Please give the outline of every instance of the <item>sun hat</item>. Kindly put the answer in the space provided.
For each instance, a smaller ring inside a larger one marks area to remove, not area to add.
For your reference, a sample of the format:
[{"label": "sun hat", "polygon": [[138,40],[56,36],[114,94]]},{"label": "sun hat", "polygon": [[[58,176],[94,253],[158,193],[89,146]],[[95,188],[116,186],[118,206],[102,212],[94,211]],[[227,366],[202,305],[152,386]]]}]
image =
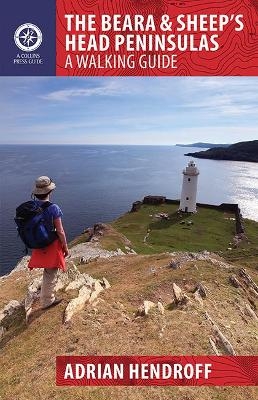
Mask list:
[{"label": "sun hat", "polygon": [[32,194],[37,195],[46,194],[50,192],[52,190],[56,188],[56,186],[54,182],[49,177],[45,176],[39,176],[35,181],[34,188],[33,186]]}]

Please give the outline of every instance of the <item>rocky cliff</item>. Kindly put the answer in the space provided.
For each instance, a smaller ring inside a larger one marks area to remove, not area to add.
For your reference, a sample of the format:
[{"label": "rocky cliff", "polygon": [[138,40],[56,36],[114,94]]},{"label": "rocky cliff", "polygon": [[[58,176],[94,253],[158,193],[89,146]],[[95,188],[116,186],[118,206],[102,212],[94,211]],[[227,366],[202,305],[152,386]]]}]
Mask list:
[{"label": "rocky cliff", "polygon": [[185,154],[185,155],[194,157],[199,158],[219,160],[245,161],[250,162],[258,162],[258,139],[253,141],[241,142],[228,146],[230,147],[224,148],[220,147],[216,148],[212,148],[205,151],[190,153]]}]

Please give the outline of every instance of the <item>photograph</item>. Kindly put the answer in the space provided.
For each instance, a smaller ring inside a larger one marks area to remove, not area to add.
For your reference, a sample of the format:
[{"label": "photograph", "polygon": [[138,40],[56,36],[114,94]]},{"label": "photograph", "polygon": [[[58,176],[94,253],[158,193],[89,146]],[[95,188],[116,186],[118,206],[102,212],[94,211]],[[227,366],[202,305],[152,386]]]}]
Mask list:
[{"label": "photograph", "polygon": [[[0,211],[0,351],[1,357],[0,400],[52,399],[57,400],[75,399],[104,400],[110,399],[191,400],[255,400],[257,396],[257,361],[258,345],[258,268],[258,118],[257,77],[210,76],[150,77],[99,77],[1,76],[0,81],[0,176],[1,188]],[[214,381],[205,382],[211,370],[214,355],[220,368]],[[71,380],[71,386],[61,386],[65,379]],[[128,381],[121,382],[126,370]],[[203,356],[198,364],[194,356]],[[221,375],[223,384],[216,383]]]},{"label": "photograph", "polygon": [[172,1],[168,0],[49,0],[45,2],[9,0],[0,15],[0,363],[0,400],[248,400],[258,399],[258,31],[258,2],[254,0],[227,0],[209,3],[205,0]]}]

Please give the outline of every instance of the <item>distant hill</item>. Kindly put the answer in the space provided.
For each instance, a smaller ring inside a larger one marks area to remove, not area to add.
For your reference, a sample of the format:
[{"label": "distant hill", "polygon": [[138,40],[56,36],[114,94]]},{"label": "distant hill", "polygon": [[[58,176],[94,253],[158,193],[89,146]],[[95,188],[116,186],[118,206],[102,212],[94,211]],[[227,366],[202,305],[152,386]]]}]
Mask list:
[{"label": "distant hill", "polygon": [[211,143],[197,142],[199,143],[187,144],[176,144],[176,146],[181,147],[190,147],[207,148],[211,148],[224,147],[222,148],[228,147],[231,145],[229,144],[215,144]]},{"label": "distant hill", "polygon": [[258,140],[251,141],[241,142],[231,145],[226,148],[221,147],[211,148],[205,151],[184,154],[187,156],[190,156],[198,158],[208,159],[221,160],[243,161],[252,162],[258,162]]}]

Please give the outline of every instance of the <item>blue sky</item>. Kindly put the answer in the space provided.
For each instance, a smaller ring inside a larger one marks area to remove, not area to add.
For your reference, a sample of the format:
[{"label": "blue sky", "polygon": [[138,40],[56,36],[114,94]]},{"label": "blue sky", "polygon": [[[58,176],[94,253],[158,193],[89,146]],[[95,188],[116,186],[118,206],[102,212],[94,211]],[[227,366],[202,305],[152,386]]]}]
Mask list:
[{"label": "blue sky", "polygon": [[101,77],[87,78],[35,77],[0,77],[0,143],[42,144],[46,143],[79,144],[134,144],[167,145],[178,143],[190,143],[200,141],[218,143],[232,143],[241,141],[258,139],[258,77],[208,77],[204,78],[194,77]]}]

